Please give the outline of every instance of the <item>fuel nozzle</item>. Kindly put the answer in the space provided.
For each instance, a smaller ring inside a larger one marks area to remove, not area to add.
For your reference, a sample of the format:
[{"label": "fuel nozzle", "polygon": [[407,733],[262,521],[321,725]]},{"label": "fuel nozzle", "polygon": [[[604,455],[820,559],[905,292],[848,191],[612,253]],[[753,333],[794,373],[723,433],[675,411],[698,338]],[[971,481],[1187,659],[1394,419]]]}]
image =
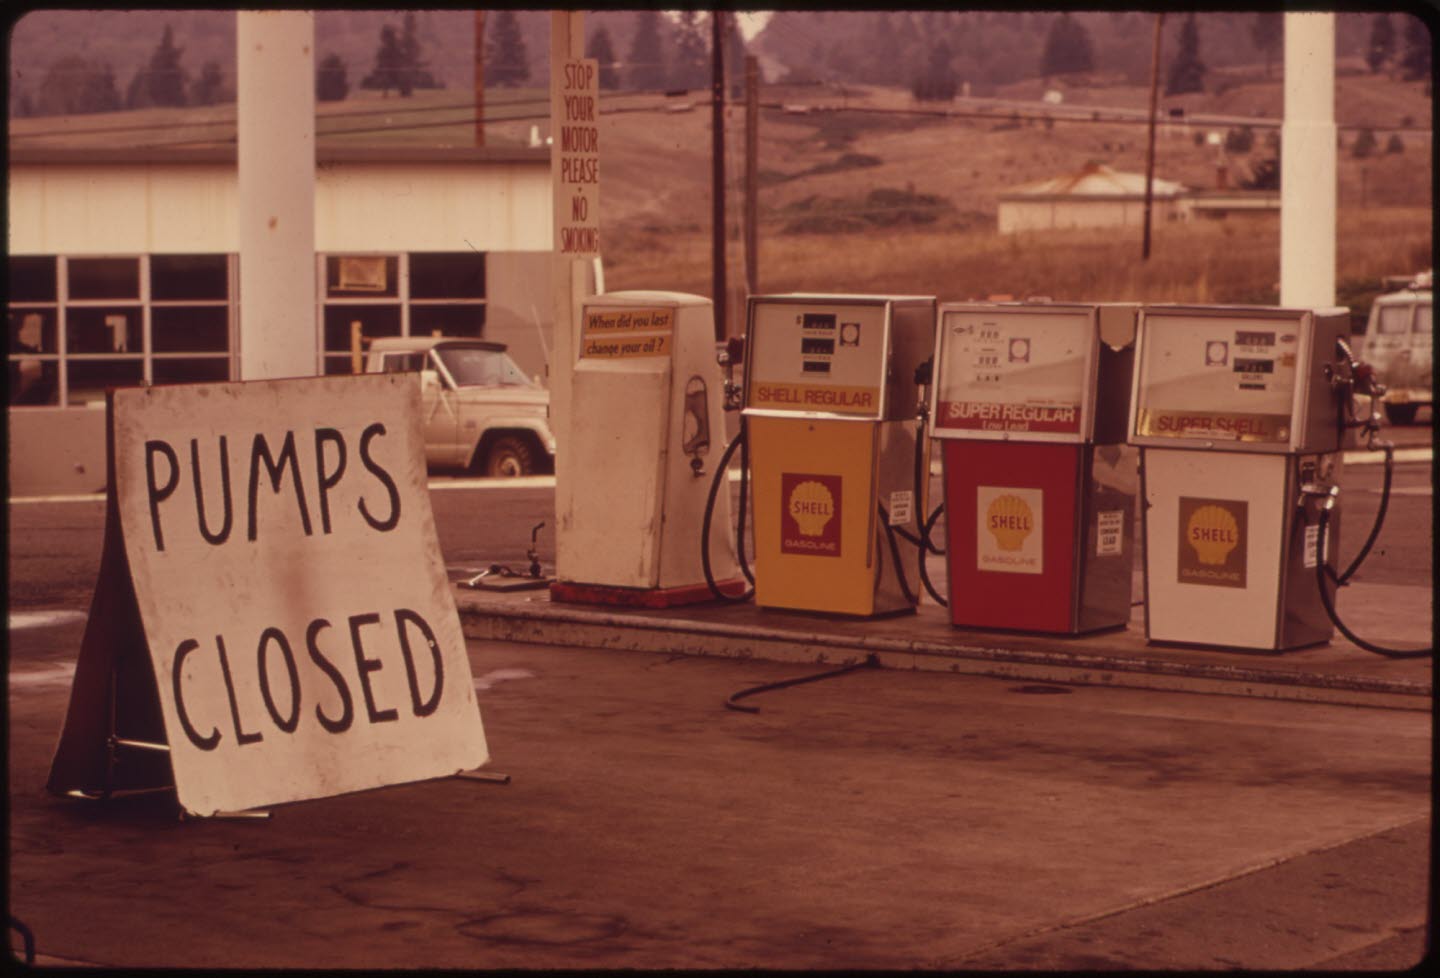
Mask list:
[{"label": "fuel nozzle", "polygon": [[734,382],[734,370],[735,364],[744,362],[745,336],[732,336],[727,339],[724,345],[717,353],[717,359],[725,371],[725,379],[723,387],[724,403],[724,410],[733,411],[742,408],[742,388]]}]

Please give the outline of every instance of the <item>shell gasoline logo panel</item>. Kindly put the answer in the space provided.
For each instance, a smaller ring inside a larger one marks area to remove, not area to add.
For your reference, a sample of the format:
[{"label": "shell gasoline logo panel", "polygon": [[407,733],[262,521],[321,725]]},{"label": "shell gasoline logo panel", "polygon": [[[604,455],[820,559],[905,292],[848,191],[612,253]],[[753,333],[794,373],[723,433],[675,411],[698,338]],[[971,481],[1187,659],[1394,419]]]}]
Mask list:
[{"label": "shell gasoline logo panel", "polygon": [[781,473],[781,553],[839,557],[841,552],[841,477],[837,475]]},{"label": "shell gasoline logo panel", "polygon": [[1178,499],[1179,513],[1178,581],[1182,583],[1239,588],[1246,588],[1248,528],[1248,503],[1244,501],[1185,497]]},{"label": "shell gasoline logo panel", "polygon": [[977,569],[983,571],[1034,574],[1043,574],[1043,489],[977,486],[977,517],[976,553]]}]

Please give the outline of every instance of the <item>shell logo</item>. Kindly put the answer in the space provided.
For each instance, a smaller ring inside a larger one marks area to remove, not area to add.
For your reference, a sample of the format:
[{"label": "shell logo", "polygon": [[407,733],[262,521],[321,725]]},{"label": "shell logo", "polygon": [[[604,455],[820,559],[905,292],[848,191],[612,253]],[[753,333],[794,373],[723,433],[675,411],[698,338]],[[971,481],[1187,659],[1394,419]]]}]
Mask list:
[{"label": "shell logo", "polygon": [[1213,503],[1196,508],[1191,514],[1186,527],[1186,540],[1195,552],[1198,560],[1202,564],[1214,566],[1223,565],[1239,542],[1239,526],[1233,514],[1225,507]]},{"label": "shell logo", "polygon": [[1034,531],[1034,515],[1029,505],[1016,495],[1006,494],[994,498],[986,509],[986,527],[995,538],[999,548],[1004,551],[1017,551],[1021,549],[1026,539]]},{"label": "shell logo", "polygon": [[821,536],[834,515],[835,509],[833,496],[827,487],[818,481],[807,480],[797,484],[791,493],[788,505],[788,512],[795,521],[802,535],[812,537]]}]

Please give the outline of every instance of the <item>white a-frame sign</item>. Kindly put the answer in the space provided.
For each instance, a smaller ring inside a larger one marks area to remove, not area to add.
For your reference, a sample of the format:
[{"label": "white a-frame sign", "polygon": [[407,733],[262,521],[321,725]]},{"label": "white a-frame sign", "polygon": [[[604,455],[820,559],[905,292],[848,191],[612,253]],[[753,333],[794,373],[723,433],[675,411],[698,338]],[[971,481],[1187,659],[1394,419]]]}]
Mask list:
[{"label": "white a-frame sign", "polygon": [[101,568],[48,787],[56,793],[95,795],[173,785],[183,812],[204,816],[458,774],[483,765],[489,757],[456,607],[440,553],[426,485],[417,376],[402,373],[115,390],[108,401],[107,442],[109,485]]}]

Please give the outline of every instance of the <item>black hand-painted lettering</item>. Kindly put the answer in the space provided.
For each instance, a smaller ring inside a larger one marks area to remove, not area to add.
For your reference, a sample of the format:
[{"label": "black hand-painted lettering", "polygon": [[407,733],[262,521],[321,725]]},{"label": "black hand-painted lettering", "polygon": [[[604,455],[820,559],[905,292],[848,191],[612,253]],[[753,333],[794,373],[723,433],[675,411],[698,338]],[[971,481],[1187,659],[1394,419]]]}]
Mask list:
[{"label": "black hand-painted lettering", "polygon": [[[327,534],[331,533],[330,512],[328,502],[328,492],[342,479],[346,466],[346,448],[344,439],[340,432],[332,428],[318,428],[316,432],[315,444],[316,460],[316,469],[319,481],[319,498],[322,533]],[[329,473],[326,468],[325,446],[328,442],[338,446],[338,455],[335,470]]]},{"label": "black hand-painted lettering", "polygon": [[[145,444],[145,458],[150,516],[157,551],[164,551],[164,545],[159,512],[159,503],[165,500],[174,492],[179,480],[179,470],[178,459],[172,447],[164,440],[148,440]],[[154,461],[157,453],[166,456],[170,466],[169,479],[163,487],[157,485]]]},{"label": "black hand-painted lettering", "polygon": [[322,653],[316,643],[317,636],[322,629],[331,627],[331,623],[324,619],[315,619],[307,627],[306,637],[307,649],[312,661],[324,672],[334,685],[341,701],[341,716],[337,719],[328,718],[318,702],[316,706],[316,715],[323,728],[330,733],[335,734],[342,733],[351,727],[353,720],[353,708],[352,699],[343,677],[339,671]]},{"label": "black hand-painted lettering", "polygon": [[[258,667],[261,690],[267,709],[275,723],[283,732],[293,733],[298,725],[301,703],[301,693],[297,667],[292,650],[283,632],[276,627],[269,627],[261,635],[257,650]],[[288,718],[282,718],[274,702],[269,678],[267,650],[271,642],[279,647],[283,655],[289,679],[291,706]]]},{"label": "black hand-painted lettering", "polygon": [[370,722],[375,723],[398,720],[398,713],[397,709],[377,710],[375,703],[368,673],[381,670],[383,666],[382,660],[367,658],[364,654],[362,641],[359,632],[361,627],[380,623],[380,615],[374,612],[349,617],[349,626],[353,648],[359,672],[360,683]]},{"label": "black hand-painted lettering", "polygon": [[242,745],[259,742],[263,739],[263,735],[259,733],[248,733],[243,731],[241,727],[241,720],[233,681],[228,662],[228,658],[222,635],[216,635],[216,641],[222,673],[227,693],[235,733],[238,744]]},{"label": "black hand-painted lettering", "polygon": [[360,453],[363,465],[384,485],[390,500],[390,515],[384,520],[377,520],[371,515],[363,497],[358,504],[361,514],[374,529],[384,532],[394,529],[400,518],[401,506],[400,495],[393,479],[388,472],[373,459],[369,452],[369,445],[372,438],[386,433],[385,425],[378,422],[367,427],[362,434],[360,442]]},{"label": "black hand-painted lettering", "polygon": [[[441,651],[433,631],[421,616],[412,610],[402,608],[395,611],[397,630],[411,695],[413,711],[416,717],[425,717],[435,712],[440,700],[444,683],[444,671]],[[406,627],[407,623],[415,625],[424,636],[433,661],[434,685],[428,697],[422,701],[419,691],[418,677]]]},{"label": "black hand-painted lettering", "polygon": [[221,531],[213,534],[208,527],[204,495],[204,484],[202,479],[197,438],[190,440],[190,451],[199,529],[201,534],[207,542],[217,545],[225,542],[231,531],[233,519],[233,511],[228,460],[227,436],[221,435],[219,439],[220,468],[223,498],[223,518]]},{"label": "black hand-painted lettering", "polygon": [[192,724],[185,706],[183,693],[182,674],[184,658],[200,647],[195,639],[186,639],[176,650],[172,668],[173,695],[177,714],[183,730],[189,740],[199,749],[203,751],[214,750],[222,737],[217,729],[212,727],[211,734],[202,737]]},{"label": "black hand-painted lettering", "polygon": [[256,514],[260,467],[262,460],[270,478],[272,492],[279,494],[284,468],[288,465],[292,474],[296,499],[305,535],[312,535],[312,529],[299,469],[293,432],[287,432],[278,461],[271,454],[269,446],[263,434],[256,434],[252,444],[248,497],[248,521],[247,539],[254,541],[257,537]]}]

